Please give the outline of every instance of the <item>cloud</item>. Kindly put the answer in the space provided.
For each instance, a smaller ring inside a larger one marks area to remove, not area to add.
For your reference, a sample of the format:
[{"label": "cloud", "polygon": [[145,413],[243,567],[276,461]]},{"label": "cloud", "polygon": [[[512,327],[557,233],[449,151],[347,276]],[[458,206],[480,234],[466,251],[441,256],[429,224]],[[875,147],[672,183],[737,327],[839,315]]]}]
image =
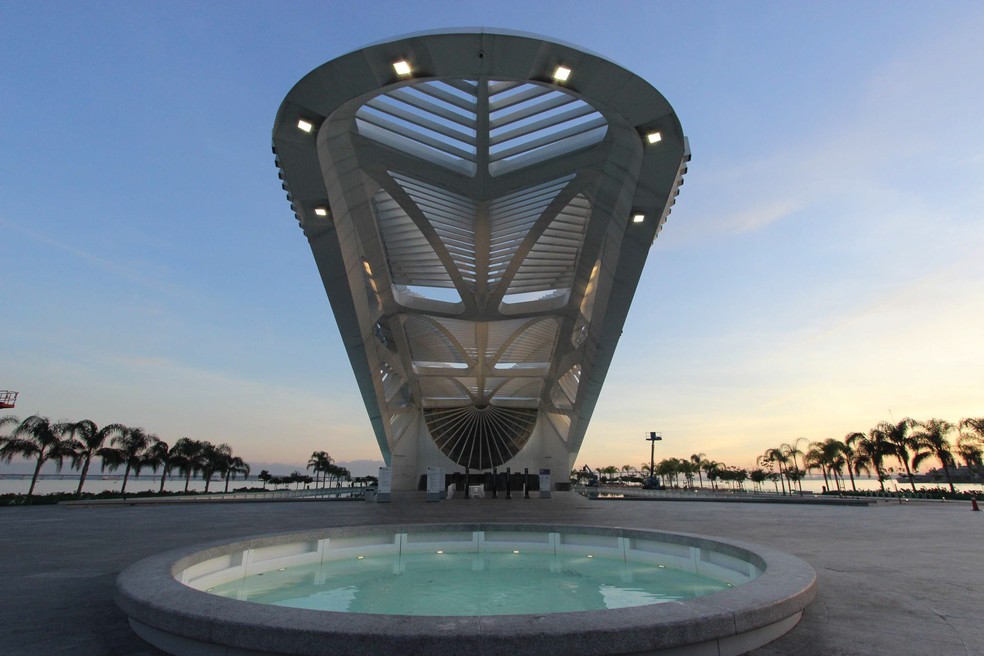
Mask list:
[{"label": "cloud", "polygon": [[774,198],[766,200],[762,204],[744,209],[712,220],[712,231],[727,234],[739,234],[758,230],[787,217],[803,206],[802,202],[791,199]]},{"label": "cloud", "polygon": [[191,297],[191,292],[180,287],[162,282],[160,278],[147,275],[146,271],[127,266],[92,253],[76,246],[65,243],[47,235],[0,216],[0,224],[5,230],[12,229],[40,243],[57,250],[73,255],[97,268],[107,271],[129,281],[158,292],[167,294],[173,297]]},{"label": "cloud", "polygon": [[981,200],[981,185],[963,184],[956,190],[939,188],[951,182],[980,179],[984,125],[979,119],[980,100],[984,95],[984,77],[979,74],[980,62],[984,60],[984,42],[979,37],[979,25],[971,21],[928,36],[920,43],[900,44],[900,55],[867,76],[859,87],[833,86],[828,110],[818,122],[813,112],[802,112],[804,118],[793,138],[771,143],[768,128],[761,129],[762,139],[750,139],[747,157],[737,162],[730,160],[724,165],[704,164],[697,153],[673,218],[678,220],[664,238],[690,246],[709,238],[727,238],[768,228],[793,217],[807,221],[831,215],[833,207],[842,207],[876,225],[890,222],[896,217],[885,208],[919,207],[925,220],[933,220],[931,213],[970,194]]}]

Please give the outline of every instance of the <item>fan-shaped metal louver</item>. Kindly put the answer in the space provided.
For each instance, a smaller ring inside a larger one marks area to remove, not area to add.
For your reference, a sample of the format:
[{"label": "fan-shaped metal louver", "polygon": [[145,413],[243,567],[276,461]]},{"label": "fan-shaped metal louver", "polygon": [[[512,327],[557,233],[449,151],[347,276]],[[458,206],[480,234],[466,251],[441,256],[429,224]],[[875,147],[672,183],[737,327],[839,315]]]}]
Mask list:
[{"label": "fan-shaped metal louver", "polygon": [[444,454],[459,465],[480,470],[499,466],[511,459],[525,446],[533,431],[537,417],[537,408],[507,408],[490,405],[467,405],[453,408],[424,409],[424,417],[435,442]]}]

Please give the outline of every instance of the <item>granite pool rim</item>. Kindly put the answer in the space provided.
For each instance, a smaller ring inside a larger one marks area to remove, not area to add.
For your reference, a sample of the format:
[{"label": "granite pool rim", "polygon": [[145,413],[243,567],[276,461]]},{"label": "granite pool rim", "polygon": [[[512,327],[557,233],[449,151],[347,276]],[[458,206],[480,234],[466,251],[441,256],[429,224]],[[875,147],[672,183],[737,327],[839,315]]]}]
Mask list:
[{"label": "granite pool rim", "polygon": [[[164,651],[227,654],[302,654],[306,655],[389,654],[397,650],[434,654],[499,653],[521,656],[548,653],[611,654],[652,653],[689,646],[697,650],[714,647],[722,654],[739,654],[773,640],[793,628],[816,594],[816,574],[804,561],[771,548],[733,540],[678,532],[571,524],[459,522],[343,526],[255,536],[232,541],[222,540],[177,549],[143,559],[119,574],[115,599],[137,634]],[[239,551],[312,540],[385,534],[448,531],[552,532],[654,540],[709,549],[748,560],[764,571],[758,578],[729,589],[689,600],[609,610],[543,614],[484,616],[406,616],[332,612],[273,606],[223,598],[185,586],[175,576],[197,563]]]}]

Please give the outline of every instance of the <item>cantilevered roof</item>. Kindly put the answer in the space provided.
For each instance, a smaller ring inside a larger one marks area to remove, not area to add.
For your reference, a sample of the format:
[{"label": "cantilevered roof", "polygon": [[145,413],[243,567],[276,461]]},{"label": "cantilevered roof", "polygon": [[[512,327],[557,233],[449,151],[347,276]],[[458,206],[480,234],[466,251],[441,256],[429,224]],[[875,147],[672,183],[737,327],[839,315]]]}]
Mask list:
[{"label": "cantilevered roof", "polygon": [[503,464],[522,450],[539,421],[577,454],[650,246],[669,213],[690,156],[678,119],[662,95],[639,77],[598,56],[534,36],[484,31],[414,35],[367,47],[324,64],[303,78],[289,93],[277,114],[273,146],[293,211],[310,242],[384,456],[424,422],[436,446],[455,463],[480,468]]}]

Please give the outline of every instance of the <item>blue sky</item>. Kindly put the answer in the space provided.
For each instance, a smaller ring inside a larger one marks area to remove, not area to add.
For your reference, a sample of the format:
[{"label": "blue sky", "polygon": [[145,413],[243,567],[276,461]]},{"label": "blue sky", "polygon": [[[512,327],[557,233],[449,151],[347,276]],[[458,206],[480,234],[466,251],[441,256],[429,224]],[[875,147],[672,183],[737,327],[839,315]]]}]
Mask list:
[{"label": "blue sky", "polygon": [[653,249],[579,460],[597,466],[647,461],[646,430],[663,430],[662,456],[696,453],[746,466],[767,447],[797,438],[822,439],[867,429],[884,419],[984,416],[984,120],[984,5],[978,2],[603,2],[393,2],[81,3],[0,1],[0,388],[21,391],[17,413],[140,425],[170,441],[182,436],[228,442],[249,461],[304,462],[314,449],[326,449],[340,461],[379,456],[312,257],[280,188],[269,146],[274,114],[291,85],[321,63],[372,42],[411,31],[454,26],[491,26],[535,32],[594,50],[650,80],[673,104],[691,141],[693,159],[679,201]]}]

